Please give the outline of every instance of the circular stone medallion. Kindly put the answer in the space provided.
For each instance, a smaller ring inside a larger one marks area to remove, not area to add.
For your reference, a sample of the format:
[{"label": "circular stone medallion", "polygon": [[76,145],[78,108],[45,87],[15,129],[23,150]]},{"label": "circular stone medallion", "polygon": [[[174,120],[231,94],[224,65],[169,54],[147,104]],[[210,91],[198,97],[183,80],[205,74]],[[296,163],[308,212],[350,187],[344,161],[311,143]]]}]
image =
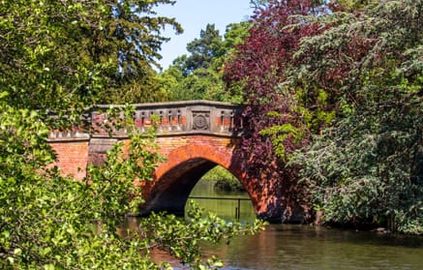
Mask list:
[{"label": "circular stone medallion", "polygon": [[203,115],[198,115],[194,117],[194,128],[197,129],[207,129],[208,127],[207,118]]}]

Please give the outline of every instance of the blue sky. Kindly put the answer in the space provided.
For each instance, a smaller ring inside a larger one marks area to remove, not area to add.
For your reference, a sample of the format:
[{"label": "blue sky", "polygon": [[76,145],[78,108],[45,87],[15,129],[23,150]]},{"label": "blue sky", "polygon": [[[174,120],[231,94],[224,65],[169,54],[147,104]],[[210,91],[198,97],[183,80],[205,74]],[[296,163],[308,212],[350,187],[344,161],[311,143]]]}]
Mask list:
[{"label": "blue sky", "polygon": [[155,10],[162,16],[175,17],[184,29],[184,33],[180,35],[174,35],[171,29],[165,30],[165,36],[171,37],[171,40],[163,45],[161,53],[163,57],[160,62],[164,69],[168,67],[177,56],[186,53],[186,44],[195,38],[199,36],[201,29],[204,29],[207,23],[214,23],[223,35],[226,25],[233,22],[237,22],[248,19],[252,12],[249,6],[249,0],[176,0],[176,4],[172,6],[170,5],[162,5]]}]

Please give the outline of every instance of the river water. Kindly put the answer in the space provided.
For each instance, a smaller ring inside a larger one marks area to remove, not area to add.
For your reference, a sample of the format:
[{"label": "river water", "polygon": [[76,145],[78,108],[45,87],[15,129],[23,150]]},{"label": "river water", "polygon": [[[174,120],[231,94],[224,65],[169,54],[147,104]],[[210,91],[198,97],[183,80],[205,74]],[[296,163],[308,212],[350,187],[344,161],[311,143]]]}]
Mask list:
[{"label": "river water", "polygon": [[[210,255],[216,255],[225,261],[225,269],[253,269],[268,270],[291,269],[340,269],[344,270],[355,269],[416,269],[423,270],[423,238],[412,236],[383,235],[372,232],[332,229],[303,225],[268,225],[266,230],[255,236],[244,236],[233,239],[230,244],[208,245],[204,246],[205,254]],[[237,201],[225,201],[200,199],[195,201],[201,206],[227,219],[234,219]],[[226,197],[247,198],[247,194],[228,194],[216,193],[211,182],[200,181],[192,191],[191,196]],[[242,201],[240,214],[242,222],[254,220],[254,213],[250,201]]]}]

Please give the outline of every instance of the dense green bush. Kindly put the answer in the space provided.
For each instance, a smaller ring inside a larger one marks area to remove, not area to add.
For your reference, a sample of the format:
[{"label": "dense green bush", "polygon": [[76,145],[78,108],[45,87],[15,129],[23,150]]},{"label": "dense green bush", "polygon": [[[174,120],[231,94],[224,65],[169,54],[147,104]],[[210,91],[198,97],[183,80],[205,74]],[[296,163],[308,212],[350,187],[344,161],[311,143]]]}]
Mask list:
[{"label": "dense green bush", "polygon": [[423,16],[423,0],[391,1],[381,3],[370,1],[369,5],[362,5],[352,13],[340,6],[335,6],[337,12],[321,17],[304,19],[326,26],[327,30],[320,34],[304,39],[295,57],[299,67],[292,68],[291,79],[297,86],[301,85],[309,94],[323,88],[328,94],[337,115],[332,127],[323,130],[320,135],[315,135],[310,146],[299,152],[292,163],[301,167],[300,178],[310,189],[312,202],[315,208],[324,212],[324,221],[329,222],[360,225],[364,224],[389,226],[392,230],[406,233],[423,234],[423,91],[423,36],[421,31]]},{"label": "dense green bush", "polygon": [[218,166],[217,166],[205,174],[202,178],[203,180],[215,182],[214,187],[217,191],[243,191],[245,190],[241,182],[234,176],[228,171],[222,167]]}]

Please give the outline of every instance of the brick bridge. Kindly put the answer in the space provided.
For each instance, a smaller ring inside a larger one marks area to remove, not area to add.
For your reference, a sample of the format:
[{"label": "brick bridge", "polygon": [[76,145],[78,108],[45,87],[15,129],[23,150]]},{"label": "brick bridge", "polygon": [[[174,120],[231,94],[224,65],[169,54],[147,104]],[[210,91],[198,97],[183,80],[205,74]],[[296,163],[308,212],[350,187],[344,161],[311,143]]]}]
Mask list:
[{"label": "brick bridge", "polygon": [[[154,211],[165,211],[179,215],[183,214],[186,201],[193,187],[204,174],[218,164],[230,172],[243,184],[250,197],[252,204],[258,216],[269,221],[281,221],[282,211],[277,192],[266,186],[265,182],[257,186],[258,181],[249,181],[247,160],[239,149],[242,131],[241,108],[227,103],[204,101],[178,102],[143,104],[135,105],[135,125],[142,131],[151,124],[151,115],[159,119],[159,125],[157,133],[157,142],[159,146],[159,152],[167,159],[156,168],[153,181],[148,183],[144,190],[144,198],[146,202],[141,210],[141,215]],[[117,141],[128,141],[128,135],[125,130],[114,131],[111,136],[104,128],[99,128],[107,119],[104,112],[110,107],[106,105],[100,105],[86,115],[89,128],[84,132],[76,130],[63,132],[51,132],[49,142],[57,154],[58,159],[57,164],[63,174],[73,176],[80,180],[85,177],[87,164],[101,164],[104,160],[107,152]]]}]

